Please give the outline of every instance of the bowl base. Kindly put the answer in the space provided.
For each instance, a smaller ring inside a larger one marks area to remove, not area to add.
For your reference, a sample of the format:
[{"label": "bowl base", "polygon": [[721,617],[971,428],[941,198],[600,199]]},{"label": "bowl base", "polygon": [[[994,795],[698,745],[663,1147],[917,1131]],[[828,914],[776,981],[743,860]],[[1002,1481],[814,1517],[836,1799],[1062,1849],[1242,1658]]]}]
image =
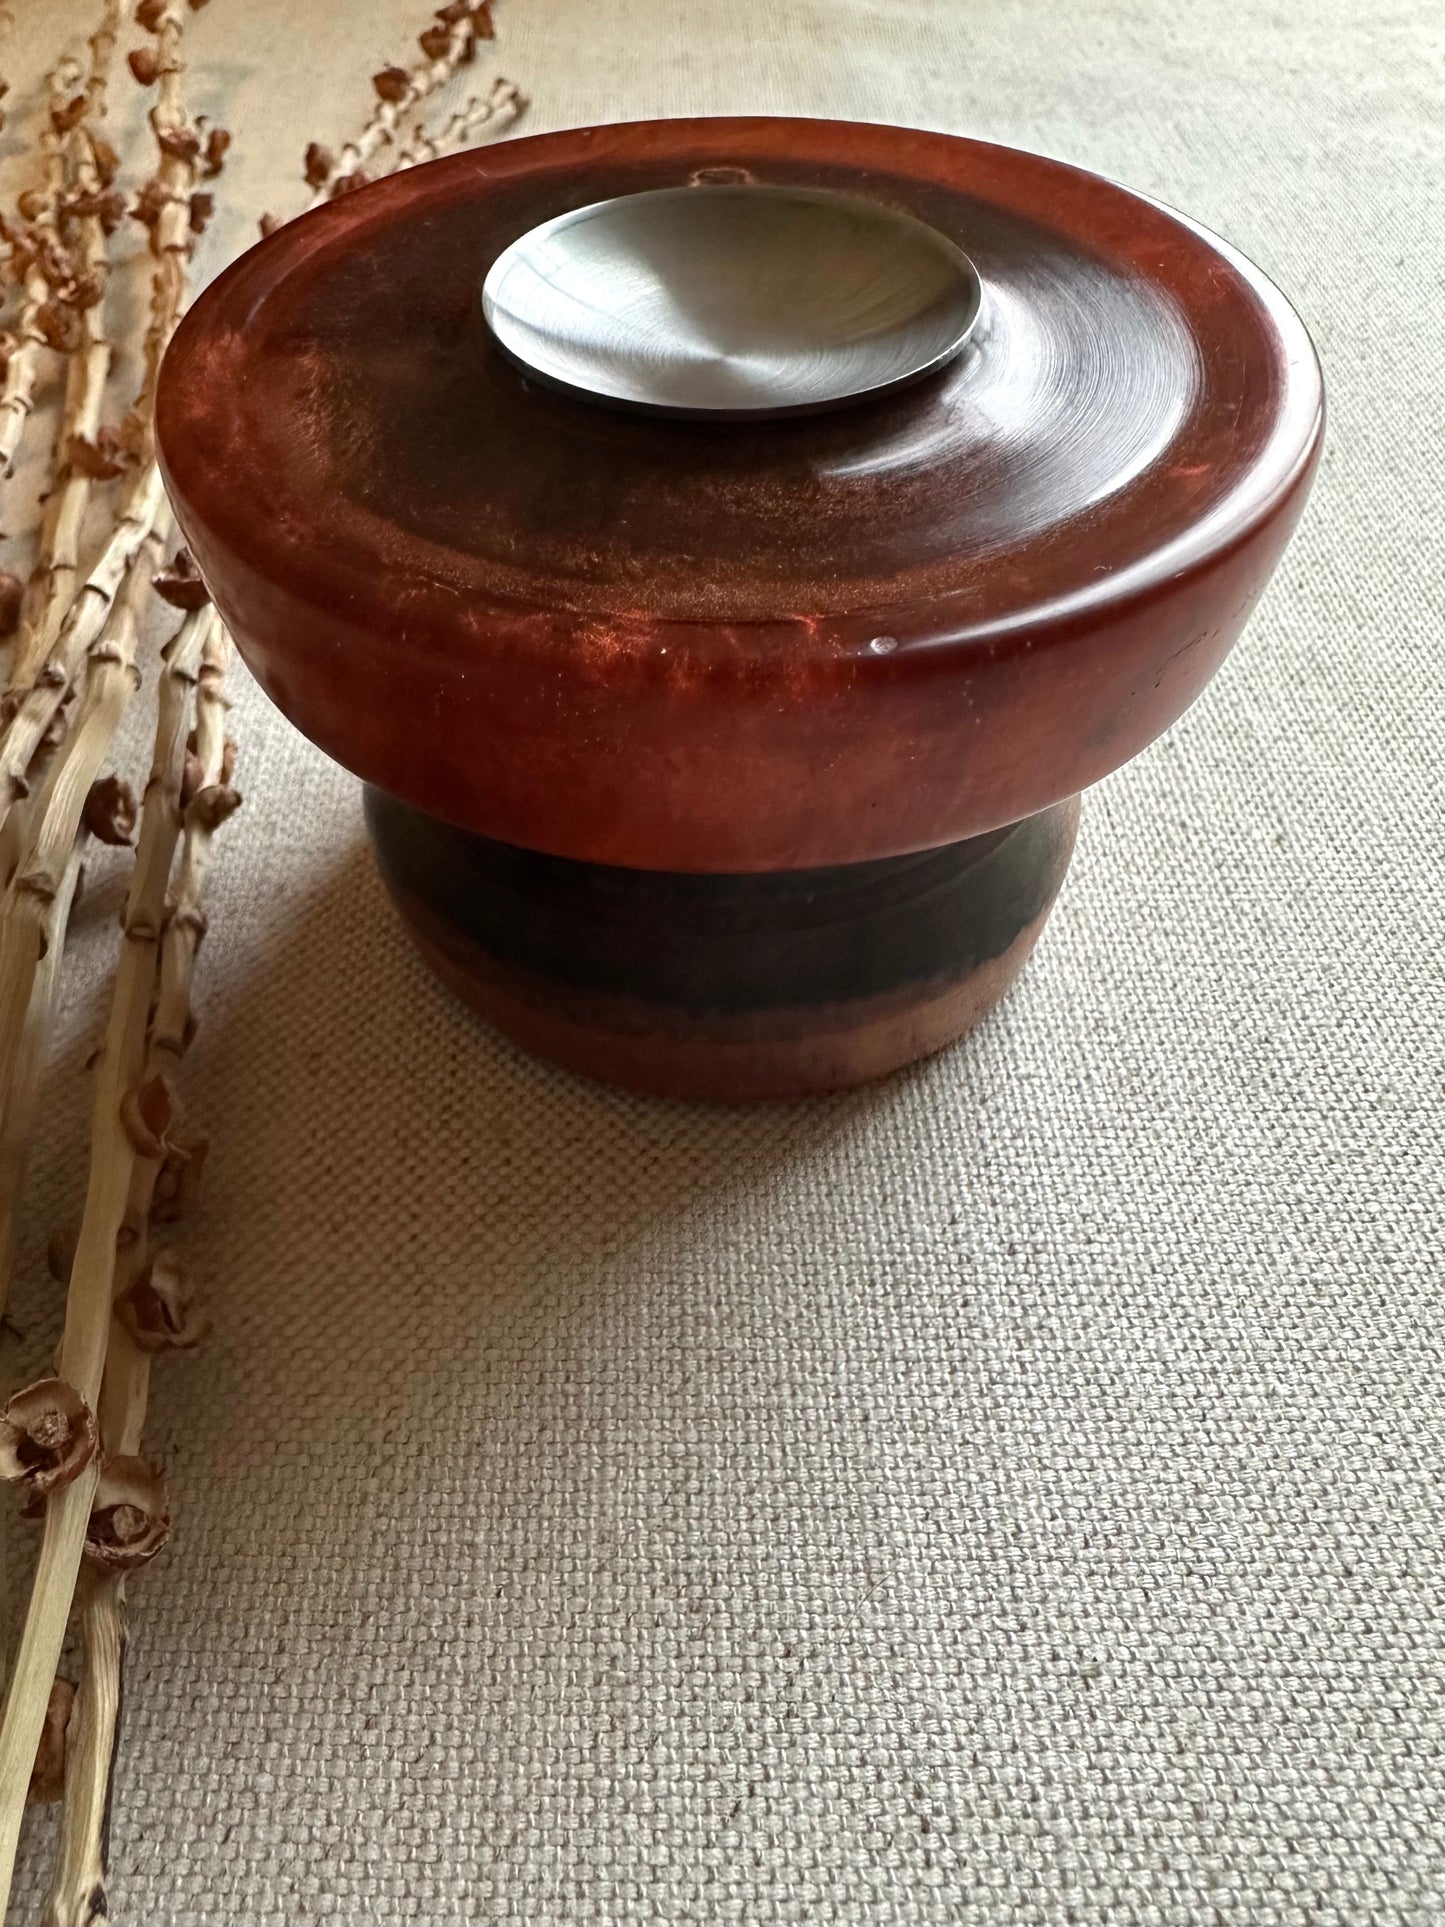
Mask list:
[{"label": "bowl base", "polygon": [[847,866],[750,874],[686,874],[618,868],[544,855],[463,832],[368,788],[365,809],[383,878],[421,955],[440,978],[487,1021],[524,1047],[587,1075],[664,1096],[732,1101],[797,1097],[838,1089],[888,1074],[957,1040],[997,1002],[1021,970],[1048,916],[1072,854],[1079,809],[1077,796],[1003,829],[934,850]]}]

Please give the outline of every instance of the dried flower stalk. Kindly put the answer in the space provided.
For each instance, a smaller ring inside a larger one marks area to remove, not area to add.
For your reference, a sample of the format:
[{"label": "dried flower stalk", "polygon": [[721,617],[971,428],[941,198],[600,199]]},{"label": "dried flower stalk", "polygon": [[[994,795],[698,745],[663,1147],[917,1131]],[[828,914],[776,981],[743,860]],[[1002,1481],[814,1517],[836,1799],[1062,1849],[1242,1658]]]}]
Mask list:
[{"label": "dried flower stalk", "polygon": [[[144,800],[106,1040],[99,1057],[86,1207],[73,1252],[58,1373],[67,1393],[95,1408],[105,1451],[48,1498],[36,1577],[0,1735],[0,1912],[8,1891],[25,1784],[51,1699],[55,1667],[83,1558],[89,1571],[81,1603],[87,1668],[66,1733],[62,1850],[47,1919],[93,1921],[105,1913],[104,1837],[124,1638],[124,1575],[163,1542],[170,1514],[158,1476],[139,1456],[152,1356],[195,1342],[201,1327],[182,1268],[169,1249],[154,1250],[152,1228],[182,1215],[206,1148],[180,1121],[170,1079],[191,1038],[190,983],[205,924],[202,900],[215,832],[236,805],[220,684],[227,645],[193,570],[178,567],[155,586],[188,614],[165,656],[152,775]],[[97,400],[105,237],[116,216],[115,158],[97,132],[119,0],[105,0],[84,99],[71,98],[51,127],[62,150],[26,220],[54,230],[56,248],[40,256],[50,308],[58,285],[72,293],[78,328],[57,455],[63,479],[48,521],[42,585],[27,598],[0,747],[0,1048],[18,1034],[20,1060],[0,1095],[0,1290],[4,1281],[20,1167],[6,1167],[9,1126],[31,1115],[82,837],[124,841],[132,824],[122,787],[94,781],[120,709],[120,672],[135,665],[134,623],[156,555],[161,498],[153,444],[153,403],[160,361],[184,305],[192,241],[213,209],[197,182],[218,171],[229,136],[188,117],[181,98],[183,0],[142,0],[135,17],[153,41],[128,57],[135,79],[159,90],[151,124],[161,157],[134,210],[147,229],[154,266],[142,388],[117,437],[100,428]],[[434,138],[419,117],[404,144],[396,129],[492,37],[487,0],[447,0],[420,38],[425,63],[384,69],[373,78],[377,102],[360,137],[335,159],[320,148],[308,152],[307,180],[320,200],[515,118],[525,103],[507,81],[467,103]],[[78,592],[80,500],[127,462],[132,468],[111,536]],[[0,629],[10,621],[19,586],[0,579]],[[33,362],[51,341],[37,314]],[[0,402],[0,429],[25,414]],[[44,923],[26,900],[48,894]]]},{"label": "dried flower stalk", "polygon": [[0,746],[0,835],[15,801],[27,793],[27,770],[105,619],[106,611],[156,519],[163,495],[154,457],[153,402],[161,358],[183,310],[187,264],[193,241],[188,203],[206,147],[183,105],[180,43],[185,14],[184,0],[165,0],[161,6],[144,8],[144,23],[154,32],[158,98],[150,120],[160,154],[157,168],[140,197],[155,263],[144,352],[145,370],[139,394],[118,438],[136,464],[112,537],[79,594],[70,603],[55,640],[29,680],[21,681],[12,671],[12,715]]},{"label": "dried flower stalk", "polygon": [[[0,479],[10,475],[31,413],[42,357],[50,345],[41,317],[50,297],[50,281],[46,272],[44,255],[37,248],[28,255],[22,279],[23,298],[0,399]],[[52,227],[64,185],[64,147],[48,114],[40,142],[43,165],[43,204]],[[69,91],[68,80],[74,66],[66,60],[48,76],[47,92],[52,103],[63,99]]]},{"label": "dried flower stalk", "polygon": [[138,473],[126,493],[123,509],[109,540],[71,605],[52,653],[22,697],[0,741],[0,832],[4,827],[15,802],[29,794],[28,770],[90,649],[99,640],[116,595],[150,533],[165,500],[158,470],[152,463]]},{"label": "dried flower stalk", "polygon": [[159,1552],[169,1536],[171,1521],[169,1498],[161,1470],[135,1454],[111,1454],[100,1473],[85,1540],[85,1556],[99,1571],[121,1575],[139,1569]]},{"label": "dried flower stalk", "polygon": [[314,190],[311,205],[316,205],[348,187],[359,186],[392,168],[384,159],[378,167],[371,165],[383,149],[397,144],[397,130],[405,114],[436,93],[460,68],[474,58],[477,38],[491,38],[490,16],[486,6],[444,9],[454,17],[438,23],[437,36],[425,50],[427,57],[409,69],[393,66],[383,69],[372,81],[379,98],[359,138],[344,145],[338,157],[313,142],[307,153],[306,178]]},{"label": "dried flower stalk", "polygon": [[[215,620],[210,608],[188,614],[168,650],[150,782],[144,799],[134,867],[123,920],[124,938],[95,1092],[90,1177],[67,1299],[57,1373],[98,1409],[116,1279],[117,1240],[124,1221],[137,1154],[121,1118],[126,1097],[142,1079],[149,1011],[156,981],[167,884],[181,825],[179,803],[186,747],[187,694],[199,677],[202,657]],[[8,1892],[25,1793],[50,1689],[62,1647],[86,1536],[98,1473],[94,1463],[47,1504],[39,1561],[0,1731],[0,1892]]]},{"label": "dried flower stalk", "polygon": [[[72,303],[63,311],[78,319],[78,342],[70,358],[64,407],[57,438],[56,467],[59,482],[47,515],[40,556],[27,598],[32,608],[22,625],[9,675],[4,707],[13,708],[53,649],[78,582],[80,541],[94,481],[90,466],[76,454],[96,446],[111,351],[101,308],[108,268],[105,227],[99,213],[85,213],[74,222],[77,231]],[[78,97],[79,113],[63,136],[62,173],[65,185],[90,198],[100,193],[100,178],[91,144],[89,119],[104,113],[106,87],[119,25],[119,0],[109,0],[91,44],[91,68],[84,94]],[[51,105],[52,136],[70,117],[67,105]]]},{"label": "dried flower stalk", "polygon": [[[185,0],[162,0],[161,4],[141,10],[137,16],[155,35],[154,62],[159,85],[150,123],[161,155],[155,173],[140,197],[136,214],[148,228],[150,251],[155,260],[150,317],[144,344],[145,369],[141,391],[122,431],[122,439],[144,465],[154,458],[153,404],[161,360],[185,306],[187,270],[194,242],[190,200],[200,171],[214,151],[214,171],[218,171],[228,136],[214,129],[209,143],[185,109],[182,85],[181,39],[186,13]],[[212,145],[217,135],[224,137],[217,153]]]},{"label": "dried flower stalk", "polygon": [[71,850],[42,926],[43,953],[35,973],[22,1033],[10,1066],[7,1098],[0,1113],[0,1316],[4,1313],[12,1277],[19,1199],[22,1192],[35,1125],[41,1081],[49,1041],[63,954],[63,933],[68,921],[80,869],[79,847]]},{"label": "dried flower stalk", "polygon": [[452,115],[441,130],[434,135],[428,133],[424,116],[416,122],[396,155],[395,171],[423,163],[462,146],[475,144],[483,133],[497,132],[520,117],[529,102],[514,82],[499,75],[486,94],[472,97]]},{"label": "dried flower stalk", "polygon": [[[91,790],[140,675],[135,664],[141,610],[149,590],[150,569],[143,562],[131,572],[91,654],[89,671],[70,734],[54,757],[29,823],[29,847],[0,900],[0,1142],[5,1136],[14,1071],[21,1061],[23,1039],[42,957],[63,941],[63,928],[56,928],[53,910],[80,828]],[[152,540],[149,560],[156,559]]]},{"label": "dried flower stalk", "polygon": [[[224,782],[233,752],[224,734],[225,701],[220,688],[229,647],[223,631],[213,622],[204,639],[196,678],[194,748],[186,750],[186,687],[170,668],[161,698],[166,711],[147,803],[152,801],[157,783],[177,812],[189,762],[195,792],[185,807],[181,857],[162,946],[158,993],[142,1083],[164,1081],[183,1053],[190,1030],[190,989],[196,952],[204,927],[202,900],[215,830],[239,800]],[[54,1920],[88,1922],[103,1917],[106,1875],[104,1845],[125,1639],[125,1572],[116,1568],[95,1579],[87,1591],[81,1622],[84,1665],[71,1736],[61,1842],[48,1912]],[[141,1345],[121,1310],[152,1265],[148,1249],[156,1189],[165,1160],[138,1154],[133,1158],[115,1286],[116,1311],[110,1332],[99,1406],[100,1427],[108,1451],[134,1457],[139,1452],[148,1398],[151,1348]]]}]

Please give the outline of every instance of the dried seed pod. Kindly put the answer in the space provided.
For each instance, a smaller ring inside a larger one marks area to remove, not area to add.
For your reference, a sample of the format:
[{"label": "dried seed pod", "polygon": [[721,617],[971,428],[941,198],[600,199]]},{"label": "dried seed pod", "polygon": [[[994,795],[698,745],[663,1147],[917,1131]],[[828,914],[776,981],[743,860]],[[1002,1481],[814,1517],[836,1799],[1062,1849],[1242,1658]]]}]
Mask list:
[{"label": "dried seed pod", "polygon": [[156,141],[162,152],[174,158],[188,162],[194,161],[200,153],[201,145],[199,134],[191,127],[159,124],[153,118],[153,130]]},{"label": "dried seed pod", "polygon": [[99,273],[88,273],[75,276],[70,282],[66,292],[66,299],[71,307],[80,312],[95,306],[103,299],[105,288],[104,276]]},{"label": "dried seed pod", "polygon": [[43,188],[31,188],[21,192],[17,198],[17,208],[22,218],[27,221],[38,221],[46,213],[48,205],[48,196]]},{"label": "dried seed pod", "polygon": [[85,828],[100,841],[112,846],[127,846],[132,842],[138,819],[137,803],[133,791],[123,779],[111,774],[92,783],[83,808],[82,819]]},{"label": "dried seed pod", "polygon": [[0,1479],[20,1485],[35,1495],[46,1495],[70,1483],[90,1463],[98,1445],[96,1419],[79,1390],[56,1376],[38,1381],[13,1395],[0,1414]]},{"label": "dried seed pod", "polygon": [[215,207],[215,196],[208,192],[198,191],[192,193],[189,198],[189,221],[192,232],[198,236],[203,233],[206,226],[214,215]]},{"label": "dried seed pod", "polygon": [[180,547],[168,567],[157,572],[153,579],[154,591],[171,605],[182,610],[192,611],[205,607],[211,598],[188,550]]},{"label": "dried seed pod", "polygon": [[193,731],[184,755],[180,792],[180,802],[183,809],[205,785],[205,768],[194,748],[195,733]]},{"label": "dried seed pod", "polygon": [[108,235],[116,231],[126,211],[125,197],[116,188],[91,192],[76,191],[67,196],[65,206],[70,214],[79,217],[93,216],[99,219],[104,233]]},{"label": "dried seed pod", "polygon": [[306,183],[314,189],[325,185],[335,171],[336,162],[332,150],[313,140],[305,151],[303,172]]},{"label": "dried seed pod", "polygon": [[332,184],[330,192],[332,198],[338,198],[370,184],[372,178],[365,170],[358,168],[346,174],[339,176]]},{"label": "dried seed pod", "polygon": [[198,827],[208,833],[214,833],[240,806],[242,798],[235,789],[219,783],[201,789],[188,804],[185,812],[187,827]]},{"label": "dried seed pod", "polygon": [[61,286],[69,280],[72,265],[69,257],[63,249],[56,235],[43,231],[35,236],[36,251],[47,277],[54,286]]},{"label": "dried seed pod", "polygon": [[150,179],[137,196],[131,211],[132,217],[149,230],[155,227],[173,197],[159,179]]},{"label": "dried seed pod", "polygon": [[[0,237],[11,249],[10,262],[11,277],[19,282],[29,275],[35,265],[36,253],[30,237],[32,231],[24,228],[13,228],[0,218]],[[7,343],[11,339],[7,333]]]},{"label": "dried seed pod", "polygon": [[92,157],[102,188],[109,188],[117,175],[119,167],[119,157],[114,147],[102,137],[92,134],[90,138]]},{"label": "dried seed pod", "polygon": [[492,15],[490,0],[480,0],[480,4],[473,6],[471,15],[472,23],[476,36],[481,39],[489,40],[496,39],[495,27]]},{"label": "dried seed pod", "polygon": [[51,1277],[58,1283],[68,1285],[78,1242],[78,1226],[72,1225],[53,1232],[47,1244],[46,1257],[47,1269]]},{"label": "dried seed pod", "polygon": [[139,0],[134,17],[135,23],[147,31],[154,33],[158,32],[163,22],[166,8],[166,0]]},{"label": "dried seed pod", "polygon": [[208,131],[205,143],[203,173],[203,178],[213,178],[220,173],[232,139],[230,132],[225,128],[217,126]]},{"label": "dried seed pod", "polygon": [[84,92],[72,97],[69,101],[50,110],[51,125],[57,135],[64,136],[76,127],[85,114],[89,102]]},{"label": "dried seed pod", "polygon": [[448,25],[454,25],[467,18],[471,11],[471,0],[448,0],[448,3],[437,8],[435,17],[441,22]]},{"label": "dried seed pod", "polygon": [[60,1800],[64,1793],[67,1730],[73,1707],[76,1689],[71,1681],[57,1675],[52,1683],[39,1742],[26,1797],[27,1804],[49,1804]]},{"label": "dried seed pod", "polygon": [[24,597],[24,586],[19,577],[11,571],[0,571],[0,637],[6,637],[14,633],[18,626]]},{"label": "dried seed pod", "polygon": [[209,1140],[202,1135],[180,1130],[173,1134],[153,1187],[150,1217],[153,1224],[175,1223],[184,1217],[195,1203],[209,1147]]},{"label": "dried seed pod", "polygon": [[120,1115],[127,1137],[137,1155],[162,1163],[172,1146],[171,1134],[177,1122],[179,1109],[173,1088],[166,1077],[157,1074],[130,1088],[121,1101]]},{"label": "dried seed pod", "polygon": [[153,48],[142,47],[132,50],[127,56],[127,63],[134,78],[143,87],[153,86],[156,81],[159,73],[159,62],[157,54]]},{"label": "dried seed pod", "polygon": [[169,1247],[156,1252],[147,1268],[115,1301],[115,1315],[139,1349],[151,1354],[193,1348],[208,1334],[210,1324],[198,1308],[188,1275],[179,1254]]},{"label": "dried seed pod", "polygon": [[381,100],[391,103],[399,103],[407,99],[411,91],[411,79],[407,69],[392,64],[372,76],[372,84]]},{"label": "dried seed pod", "polygon": [[449,50],[451,37],[448,29],[444,24],[439,23],[426,29],[420,34],[418,44],[430,60],[438,60],[444,58]]},{"label": "dried seed pod", "polygon": [[74,310],[54,300],[41,305],[35,316],[35,326],[47,345],[57,352],[71,353],[80,341],[80,327],[78,317]]},{"label": "dried seed pod", "polygon": [[164,1478],[157,1467],[138,1457],[118,1456],[108,1461],[100,1474],[86,1535],[85,1554],[92,1563],[109,1572],[126,1572],[145,1564],[162,1548],[170,1532],[171,1518]]},{"label": "dried seed pod", "polygon": [[80,434],[73,434],[66,439],[64,459],[73,470],[96,481],[110,480],[121,474],[127,465],[120,451],[114,431],[103,426],[94,441]]}]

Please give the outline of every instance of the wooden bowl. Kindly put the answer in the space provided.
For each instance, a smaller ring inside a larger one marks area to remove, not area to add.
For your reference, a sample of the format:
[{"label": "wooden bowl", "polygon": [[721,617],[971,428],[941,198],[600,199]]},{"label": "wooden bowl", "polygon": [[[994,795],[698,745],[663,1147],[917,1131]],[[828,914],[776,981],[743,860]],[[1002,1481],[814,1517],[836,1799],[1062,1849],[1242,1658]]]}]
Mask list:
[{"label": "wooden bowl", "polygon": [[[592,1073],[675,1094],[735,1097],[796,1094],[880,1074],[950,1041],[1003,992],[1037,936],[1068,863],[1079,792],[1139,752],[1195,699],[1234,642],[1298,518],[1320,450],[1320,371],[1302,323],[1259,270],[1192,222],[1096,176],[1034,155],[927,132],[812,120],[717,119],[621,124],[514,141],[405,172],[310,213],[252,249],[199,298],[165,359],[156,418],[177,517],[243,655],[288,717],[364,781],[382,871],[427,958],[485,1015],[528,1045]],[[824,190],[864,198],[934,228],[978,269],[981,309],[962,352],[922,381],[846,408],[785,420],[679,421],[604,408],[531,379],[497,348],[481,310],[482,280],[500,254],[541,222],[618,194],[723,185]]]}]

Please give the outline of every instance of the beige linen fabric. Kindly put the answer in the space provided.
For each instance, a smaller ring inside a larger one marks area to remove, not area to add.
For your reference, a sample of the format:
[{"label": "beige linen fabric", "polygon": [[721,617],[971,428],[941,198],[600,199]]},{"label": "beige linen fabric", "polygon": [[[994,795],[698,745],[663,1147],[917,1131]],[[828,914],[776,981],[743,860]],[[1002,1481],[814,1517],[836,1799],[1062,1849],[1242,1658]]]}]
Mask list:
[{"label": "beige linen fabric", "polygon": [[[877,1089],[814,1105],[732,1114],[634,1100],[530,1063],[465,1017],[409,956],[367,860],[355,789],[237,676],[245,812],[225,833],[187,1090],[217,1139],[202,1212],[186,1235],[218,1320],[209,1349],[158,1372],[150,1437],[175,1481],[174,1547],[138,1585],[115,1823],[115,1916],[124,1923],[434,1923],[926,1927],[1437,1927],[1445,1920],[1442,1392],[1442,720],[1442,30],[1427,2],[788,0],[751,9],[679,0],[505,0],[498,58],[534,95],[529,127],[689,111],[791,111],[907,121],[1038,147],[1123,178],[1222,230],[1280,279],[1315,330],[1330,381],[1331,435],[1311,512],[1243,644],[1205,700],[1166,739],[1087,799],[1079,855],[1041,950],[1015,995],[968,1045]],[[204,101],[237,135],[217,265],[266,206],[289,210],[304,139],[345,135],[377,67],[422,23],[400,0],[215,0],[192,29]],[[86,1080],[118,890],[107,871],[81,911],[18,1310],[37,1367],[59,1318],[42,1242],[77,1207]],[[4,60],[17,85],[5,180],[15,180],[49,21],[85,17],[72,0],[23,0]],[[34,1920],[49,1848],[34,1829],[12,1920]]]}]

